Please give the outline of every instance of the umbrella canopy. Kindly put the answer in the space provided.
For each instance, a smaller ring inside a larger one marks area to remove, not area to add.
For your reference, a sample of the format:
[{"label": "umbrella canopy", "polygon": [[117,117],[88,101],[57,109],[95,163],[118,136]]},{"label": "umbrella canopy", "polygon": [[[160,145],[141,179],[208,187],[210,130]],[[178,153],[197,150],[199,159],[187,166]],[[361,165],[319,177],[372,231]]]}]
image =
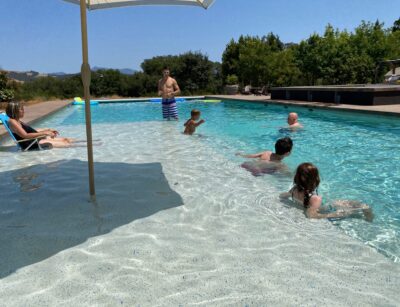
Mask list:
[{"label": "umbrella canopy", "polygon": [[87,26],[87,21],[86,10],[102,9],[127,6],[150,5],[187,5],[200,7],[206,9],[211,6],[214,0],[63,0],[65,1],[80,5],[82,40],[82,55],[83,61],[81,69],[82,81],[84,90],[85,102],[85,117],[86,125],[87,147],[88,159],[89,181],[89,188],[91,200],[95,201],[94,158],[93,160],[92,132],[91,120],[90,97],[90,92],[91,72],[89,64]]},{"label": "umbrella canopy", "polygon": [[[148,5],[184,5],[197,6],[202,7],[206,9],[215,1],[213,0],[86,0],[86,5],[89,10],[101,9],[117,7],[129,6]],[[80,0],[63,0],[65,1],[77,4],[80,4]]]}]

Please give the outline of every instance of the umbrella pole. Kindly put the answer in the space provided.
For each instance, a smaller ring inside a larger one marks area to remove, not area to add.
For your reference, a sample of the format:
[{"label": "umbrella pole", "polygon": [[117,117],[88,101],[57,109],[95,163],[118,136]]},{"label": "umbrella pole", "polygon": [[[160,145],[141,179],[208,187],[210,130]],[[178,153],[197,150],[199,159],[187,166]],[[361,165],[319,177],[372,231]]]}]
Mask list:
[{"label": "umbrella pole", "polygon": [[81,69],[81,73],[84,90],[85,106],[86,131],[87,139],[88,168],[89,172],[89,185],[90,195],[91,201],[95,201],[95,194],[94,171],[93,151],[92,136],[91,118],[90,99],[90,92],[91,72],[89,64],[88,55],[88,46],[87,25],[86,4],[86,0],[80,0],[81,29],[82,33],[82,53],[83,61]]}]

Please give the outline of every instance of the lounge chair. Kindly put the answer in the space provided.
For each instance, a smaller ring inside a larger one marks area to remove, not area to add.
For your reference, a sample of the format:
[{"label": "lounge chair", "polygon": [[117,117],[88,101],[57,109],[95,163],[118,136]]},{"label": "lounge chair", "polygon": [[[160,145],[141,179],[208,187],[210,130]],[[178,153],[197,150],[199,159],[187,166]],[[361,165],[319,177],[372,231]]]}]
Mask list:
[{"label": "lounge chair", "polygon": [[[42,139],[46,138],[46,136],[43,136],[35,138],[29,139],[25,139],[18,141],[14,136],[8,124],[9,118],[6,114],[2,113],[0,113],[0,120],[3,124],[3,125],[10,136],[11,138],[15,143],[21,151],[27,151],[36,143],[41,151],[43,149],[40,144],[39,141]],[[24,149],[20,146],[20,142],[31,141],[31,143]]]},{"label": "lounge chair", "polygon": [[251,85],[247,85],[242,92],[243,95],[248,95],[252,94],[251,91],[251,87],[252,89]]},{"label": "lounge chair", "polygon": [[264,86],[260,89],[262,90],[255,91],[257,92],[253,93],[257,96],[265,95],[266,96],[268,95],[268,91],[266,86]]}]

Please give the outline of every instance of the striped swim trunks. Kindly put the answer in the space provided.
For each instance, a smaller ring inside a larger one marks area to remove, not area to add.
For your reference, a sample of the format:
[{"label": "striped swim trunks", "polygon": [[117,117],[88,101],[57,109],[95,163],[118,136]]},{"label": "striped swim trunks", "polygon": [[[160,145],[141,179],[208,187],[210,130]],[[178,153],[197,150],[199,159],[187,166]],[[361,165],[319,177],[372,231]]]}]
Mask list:
[{"label": "striped swim trunks", "polygon": [[178,119],[178,112],[176,103],[175,98],[170,98],[172,99],[163,99],[162,102],[162,106],[163,118],[166,119],[170,120],[171,118],[174,119]]}]

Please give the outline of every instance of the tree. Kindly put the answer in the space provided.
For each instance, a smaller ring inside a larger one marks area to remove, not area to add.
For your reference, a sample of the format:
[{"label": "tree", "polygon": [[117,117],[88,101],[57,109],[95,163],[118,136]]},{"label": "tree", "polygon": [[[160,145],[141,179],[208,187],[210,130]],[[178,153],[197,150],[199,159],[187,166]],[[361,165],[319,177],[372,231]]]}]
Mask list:
[{"label": "tree", "polygon": [[322,62],[323,62],[321,48],[322,42],[322,38],[317,34],[313,34],[306,40],[301,42],[295,51],[295,55],[296,63],[300,70],[304,75],[307,85],[315,85],[317,80],[323,77],[323,73]]},{"label": "tree", "polygon": [[225,83],[226,82],[226,78],[230,75],[238,75],[239,67],[239,58],[240,54],[239,47],[239,43],[237,43],[232,39],[227,45],[224,52],[222,56],[222,66],[221,64],[223,82]]},{"label": "tree", "polygon": [[101,97],[101,96],[120,95],[121,93],[121,84],[122,74],[118,70],[109,69],[105,70],[99,70],[92,73],[91,92],[94,96]]},{"label": "tree", "polygon": [[[233,40],[227,45],[222,58],[222,77],[225,83],[227,82],[227,77],[233,75],[237,75],[241,84],[245,85],[249,84],[254,86],[287,84],[290,77],[286,74],[295,73],[293,79],[297,78],[297,71],[294,67],[292,59],[292,53],[287,51],[284,44],[280,40],[278,36],[272,33],[270,33],[263,37],[241,36],[237,42]],[[289,57],[292,62],[288,62]],[[287,67],[282,67],[282,65],[287,65]]]},{"label": "tree", "polygon": [[0,102],[6,102],[11,100],[14,99],[14,93],[13,89],[9,86],[9,80],[5,71],[0,71]]},{"label": "tree", "polygon": [[400,31],[400,17],[399,19],[395,21],[393,26],[392,28],[392,32],[395,32]]},{"label": "tree", "polygon": [[[176,56],[161,56],[146,60],[142,64],[143,73],[157,80],[161,78],[161,73],[164,67],[169,67],[171,71],[172,76],[177,79],[183,93],[190,95],[190,94],[203,93],[210,90],[216,89],[220,86],[217,80],[221,74],[219,65],[210,61],[207,56],[197,52],[189,52]],[[152,86],[154,93],[157,89],[157,81]]]}]

